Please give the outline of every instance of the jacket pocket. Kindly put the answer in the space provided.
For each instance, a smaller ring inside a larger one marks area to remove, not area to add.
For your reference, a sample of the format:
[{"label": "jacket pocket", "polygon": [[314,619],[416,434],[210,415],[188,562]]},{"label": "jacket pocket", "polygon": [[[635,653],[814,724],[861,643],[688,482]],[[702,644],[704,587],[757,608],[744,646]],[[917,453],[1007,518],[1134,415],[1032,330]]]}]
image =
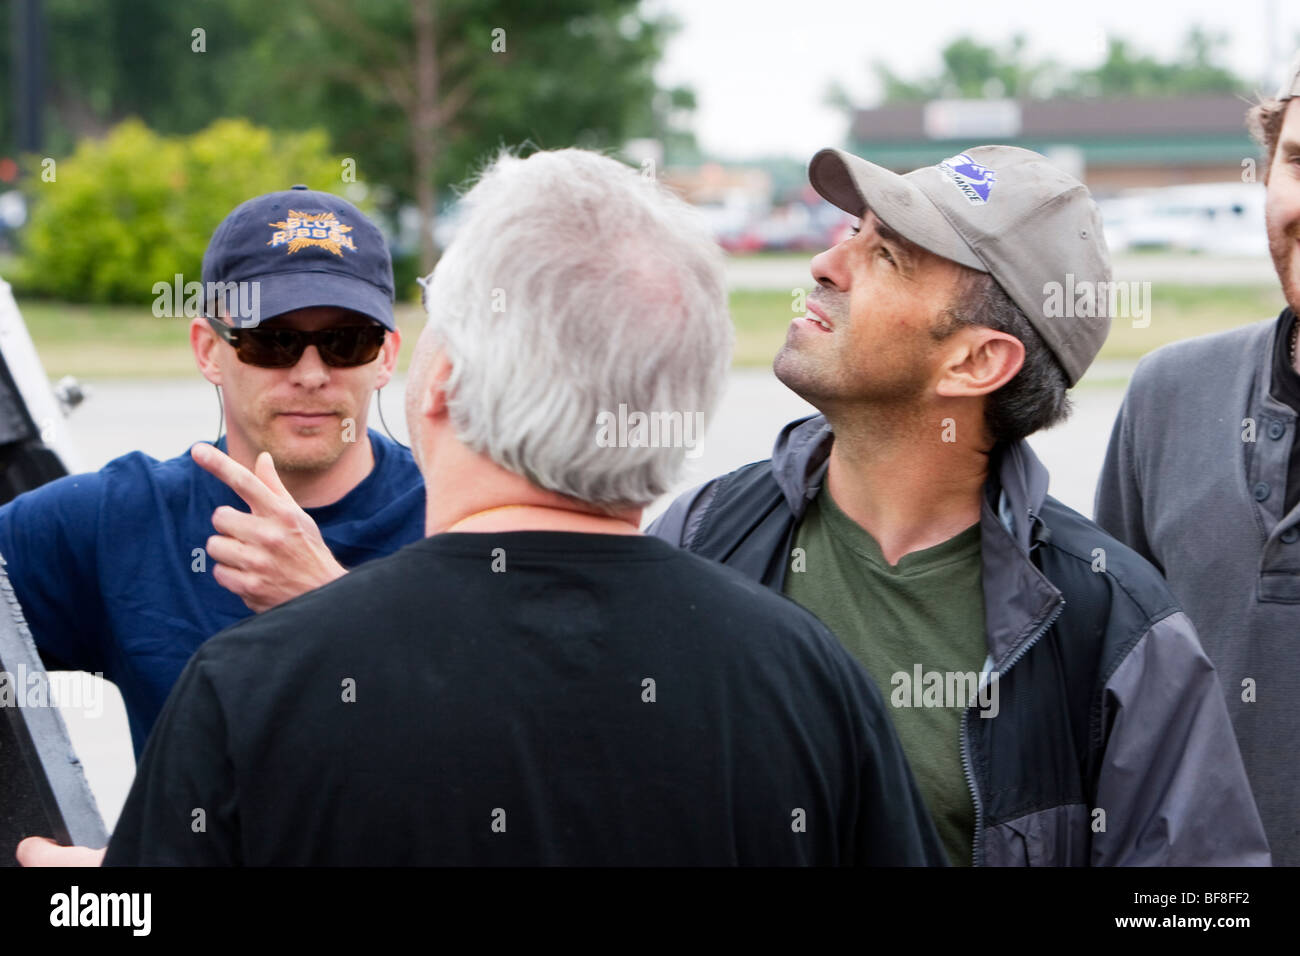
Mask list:
[{"label": "jacket pocket", "polygon": [[986,828],[984,834],[984,865],[1040,867],[1061,866],[1088,866],[1090,841],[1088,808],[1081,804],[1071,804],[1041,810]]}]

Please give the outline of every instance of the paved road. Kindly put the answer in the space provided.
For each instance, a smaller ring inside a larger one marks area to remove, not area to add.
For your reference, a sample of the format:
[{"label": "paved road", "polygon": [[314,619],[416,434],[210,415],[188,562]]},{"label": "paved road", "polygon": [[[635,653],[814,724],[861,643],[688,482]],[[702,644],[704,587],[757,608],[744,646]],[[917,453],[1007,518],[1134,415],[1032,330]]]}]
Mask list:
[{"label": "paved road", "polygon": [[[137,449],[159,458],[175,456],[197,440],[212,440],[217,436],[218,408],[215,390],[196,378],[191,380],[89,383],[90,398],[63,424],[85,470],[94,470],[120,454]],[[743,369],[732,372],[721,407],[703,442],[701,456],[689,462],[682,488],[769,454],[774,436],[784,423],[813,409],[782,386],[767,369]],[[1074,393],[1075,413],[1067,424],[1035,437],[1032,442],[1054,473],[1053,494],[1071,506],[1090,514],[1092,490],[1123,390],[1113,386],[1089,386],[1089,380],[1112,382],[1132,372],[1129,363],[1099,363]],[[397,440],[408,440],[403,412],[405,379],[399,375],[380,397],[387,422]],[[374,405],[369,426],[382,430]],[[654,515],[667,503],[667,498],[650,509]]]},{"label": "paved road", "polygon": [[[197,440],[212,440],[216,435],[218,412],[215,391],[196,376],[194,380],[91,384],[91,395],[63,426],[82,455],[81,467],[91,470],[130,450],[139,449],[158,458],[175,456]],[[766,369],[733,371],[722,405],[704,441],[700,457],[690,462],[678,491],[750,461],[767,457],[775,434],[784,423],[813,410],[781,385]],[[1090,515],[1093,490],[1113,420],[1122,397],[1122,389],[1111,386],[1086,386],[1076,391],[1074,416],[1068,423],[1031,440],[1053,475],[1052,493],[1068,505]],[[99,681],[82,690],[82,701],[103,701],[103,714],[94,717],[73,708],[63,709],[70,733],[109,828],[115,823],[130,785],[134,764],[122,700],[113,686]],[[404,380],[399,377],[382,395],[383,407],[396,437],[404,441],[407,435],[402,413]],[[1129,368],[1111,366],[1094,370],[1097,381],[1126,377]],[[648,511],[647,519],[666,507],[670,494]],[[372,426],[379,420],[372,410]]]}]

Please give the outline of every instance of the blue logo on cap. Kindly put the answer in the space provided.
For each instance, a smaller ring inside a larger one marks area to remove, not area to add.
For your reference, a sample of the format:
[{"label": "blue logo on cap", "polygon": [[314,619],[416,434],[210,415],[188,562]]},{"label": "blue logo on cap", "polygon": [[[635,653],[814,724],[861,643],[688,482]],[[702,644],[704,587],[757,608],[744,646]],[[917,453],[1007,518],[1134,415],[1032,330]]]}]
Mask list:
[{"label": "blue logo on cap", "polygon": [[962,153],[941,162],[939,167],[963,193],[971,204],[985,204],[988,200],[992,185],[996,180],[996,173],[991,169],[974,161],[969,154]]}]

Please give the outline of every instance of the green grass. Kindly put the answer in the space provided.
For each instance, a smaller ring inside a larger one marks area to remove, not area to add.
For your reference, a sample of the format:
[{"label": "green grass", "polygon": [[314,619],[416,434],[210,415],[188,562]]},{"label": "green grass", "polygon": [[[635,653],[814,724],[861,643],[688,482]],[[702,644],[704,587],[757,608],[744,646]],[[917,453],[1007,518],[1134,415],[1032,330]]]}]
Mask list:
[{"label": "green grass", "polygon": [[[1201,286],[1166,284],[1152,284],[1149,326],[1134,329],[1132,319],[1115,319],[1099,358],[1106,360],[1137,360],[1152,350],[1170,342],[1215,332],[1276,316],[1284,304],[1279,287],[1275,284],[1265,285]],[[769,364],[784,341],[789,323],[793,316],[791,295],[786,291],[736,291],[731,294],[731,309],[736,328],[735,364],[739,366],[760,366]]]},{"label": "green grass", "polygon": [[[197,374],[188,339],[188,320],[153,317],[149,306],[102,306],[20,299],[19,306],[48,374],[54,379],[70,374],[83,379],[187,376]],[[1276,315],[1283,303],[1277,285],[1203,286],[1157,284],[1153,286],[1150,327],[1133,329],[1131,320],[1115,320],[1100,359],[1133,360],[1168,342],[1227,329]],[[735,366],[767,367],[780,348],[793,315],[791,295],[785,291],[741,291],[731,293],[731,309],[736,328]],[[399,359],[399,370],[406,370],[413,345],[423,323],[423,311],[415,304],[400,304],[396,311],[404,342]]]},{"label": "green grass", "polygon": [[[189,318],[160,318],[153,315],[149,305],[133,306],[86,305],[42,300],[19,300],[19,307],[49,378],[56,379],[69,374],[81,379],[179,377],[199,374],[189,343]],[[397,367],[404,372],[409,362],[413,344],[421,329],[425,316],[418,305],[400,304],[394,309],[404,341]]]},{"label": "green grass", "polygon": [[1278,283],[1260,285],[1200,286],[1169,284],[1152,284],[1150,325],[1146,328],[1133,328],[1133,320],[1115,319],[1100,358],[1137,360],[1154,349],[1171,342],[1216,332],[1274,317],[1286,306]]}]

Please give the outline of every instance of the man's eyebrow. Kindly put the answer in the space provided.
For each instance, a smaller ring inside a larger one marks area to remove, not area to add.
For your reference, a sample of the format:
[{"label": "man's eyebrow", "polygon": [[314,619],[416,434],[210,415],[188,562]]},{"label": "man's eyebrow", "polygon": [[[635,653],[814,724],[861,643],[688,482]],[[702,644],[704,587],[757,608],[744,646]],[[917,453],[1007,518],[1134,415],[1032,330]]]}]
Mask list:
[{"label": "man's eyebrow", "polygon": [[1285,153],[1292,154],[1300,152],[1300,140],[1289,138],[1280,142],[1277,147],[1278,151]]}]

